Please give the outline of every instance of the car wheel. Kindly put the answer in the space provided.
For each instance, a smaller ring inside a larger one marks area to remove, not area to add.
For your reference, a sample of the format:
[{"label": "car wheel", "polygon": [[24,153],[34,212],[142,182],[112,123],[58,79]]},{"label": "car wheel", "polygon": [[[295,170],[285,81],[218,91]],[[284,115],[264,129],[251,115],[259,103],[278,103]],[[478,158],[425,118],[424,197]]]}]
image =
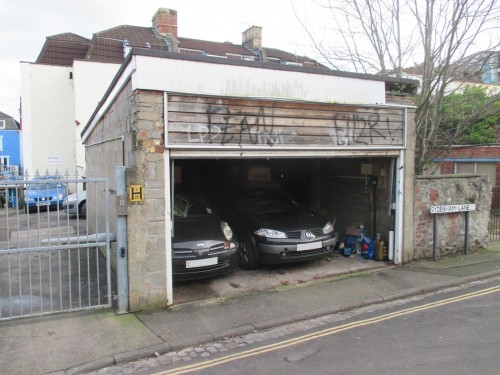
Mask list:
[{"label": "car wheel", "polygon": [[240,242],[240,253],[239,264],[241,268],[248,269],[254,269],[258,267],[259,261],[257,255],[257,250],[254,241],[248,237],[244,237]]},{"label": "car wheel", "polygon": [[79,208],[80,215],[82,218],[86,218],[86,201],[83,201],[80,205],[80,210]]}]

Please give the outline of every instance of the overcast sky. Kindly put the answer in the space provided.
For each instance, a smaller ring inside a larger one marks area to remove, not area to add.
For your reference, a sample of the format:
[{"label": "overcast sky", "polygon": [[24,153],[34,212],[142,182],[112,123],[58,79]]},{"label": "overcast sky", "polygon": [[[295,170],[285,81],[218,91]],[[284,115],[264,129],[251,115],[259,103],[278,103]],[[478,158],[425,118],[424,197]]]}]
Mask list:
[{"label": "overcast sky", "polygon": [[[2,42],[0,52],[0,111],[19,119],[20,77],[20,61],[35,62],[47,36],[71,32],[90,39],[93,33],[121,25],[129,25],[150,27],[152,17],[158,8],[170,8],[178,11],[178,36],[222,42],[227,41],[241,45],[241,33],[253,25],[263,26],[263,46],[282,49],[297,54],[313,57],[307,36],[303,31],[294,14],[290,0],[142,0],[88,0],[84,1],[66,0],[0,0],[0,38]],[[311,8],[306,6],[312,0],[292,0],[299,12],[312,19]]]}]

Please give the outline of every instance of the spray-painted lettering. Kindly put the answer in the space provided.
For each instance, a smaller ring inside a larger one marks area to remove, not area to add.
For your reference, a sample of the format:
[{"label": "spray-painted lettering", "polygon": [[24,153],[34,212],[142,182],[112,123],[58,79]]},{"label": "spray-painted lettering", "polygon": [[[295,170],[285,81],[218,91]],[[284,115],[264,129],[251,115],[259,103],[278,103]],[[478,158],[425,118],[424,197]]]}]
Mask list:
[{"label": "spray-painted lettering", "polygon": [[[256,145],[261,144],[273,145],[278,144],[285,144],[285,140],[281,130],[273,126],[271,117],[271,123],[267,125],[266,120],[270,117],[265,117],[263,108],[259,108],[259,115],[251,115],[242,111],[231,111],[228,107],[214,106],[210,105],[207,110],[207,125],[199,124],[189,126],[188,131],[189,142],[210,143],[218,143],[223,144],[234,143],[239,144],[248,143]],[[222,119],[222,121],[216,121],[215,118]]]},{"label": "spray-painted lettering", "polygon": [[[306,139],[301,143],[295,127],[275,126],[273,114],[265,114],[264,108],[259,108],[258,113],[252,113],[239,110],[232,110],[227,106],[209,105],[206,111],[207,121],[201,124],[189,125],[187,130],[188,142],[193,143],[241,144],[262,145],[284,145],[288,143],[299,144],[306,144]],[[388,117],[383,118],[377,113],[362,115],[354,113],[346,114],[333,114],[331,126],[315,127],[314,131],[320,144],[328,144],[336,146],[359,146],[403,144],[403,135],[401,122],[391,122]],[[301,133],[308,136],[307,125],[301,125]]]},{"label": "spray-painted lettering", "polygon": [[395,141],[392,133],[399,132],[400,139],[402,138],[401,127],[391,129],[389,118],[381,119],[380,114],[372,114],[367,117],[355,114],[351,115],[345,115],[335,114],[333,118],[333,127],[328,130],[331,139],[336,146],[349,146],[370,145],[375,143],[380,144],[381,139],[383,144],[390,144]]}]

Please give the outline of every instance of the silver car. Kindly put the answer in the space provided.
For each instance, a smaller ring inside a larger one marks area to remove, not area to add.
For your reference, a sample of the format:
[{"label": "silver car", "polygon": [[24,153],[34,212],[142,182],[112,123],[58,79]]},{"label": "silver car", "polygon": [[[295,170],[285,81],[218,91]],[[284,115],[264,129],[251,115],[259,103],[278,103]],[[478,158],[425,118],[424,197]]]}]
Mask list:
[{"label": "silver car", "polygon": [[79,216],[86,219],[86,191],[82,191],[77,193],[69,194],[64,200],[62,204],[63,209],[68,215],[73,216]]}]

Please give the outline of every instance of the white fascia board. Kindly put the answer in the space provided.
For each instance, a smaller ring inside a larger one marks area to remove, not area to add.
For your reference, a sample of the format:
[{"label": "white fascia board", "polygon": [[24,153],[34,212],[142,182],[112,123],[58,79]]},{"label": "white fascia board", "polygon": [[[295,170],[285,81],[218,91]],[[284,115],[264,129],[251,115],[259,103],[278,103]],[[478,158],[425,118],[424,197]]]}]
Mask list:
[{"label": "white fascia board", "polygon": [[145,56],[135,56],[137,68],[133,78],[133,89],[142,89],[205,95],[285,99],[331,103],[377,105],[385,104],[385,81],[330,75],[242,66],[173,59],[168,59]]},{"label": "white fascia board", "polygon": [[84,143],[87,138],[125,84],[131,79],[132,90],[149,90],[190,94],[275,99],[363,105],[385,105],[385,81],[300,72],[222,64],[175,59],[169,59],[146,56],[134,55],[128,61],[109,88],[103,102],[93,116],[81,138]]}]

